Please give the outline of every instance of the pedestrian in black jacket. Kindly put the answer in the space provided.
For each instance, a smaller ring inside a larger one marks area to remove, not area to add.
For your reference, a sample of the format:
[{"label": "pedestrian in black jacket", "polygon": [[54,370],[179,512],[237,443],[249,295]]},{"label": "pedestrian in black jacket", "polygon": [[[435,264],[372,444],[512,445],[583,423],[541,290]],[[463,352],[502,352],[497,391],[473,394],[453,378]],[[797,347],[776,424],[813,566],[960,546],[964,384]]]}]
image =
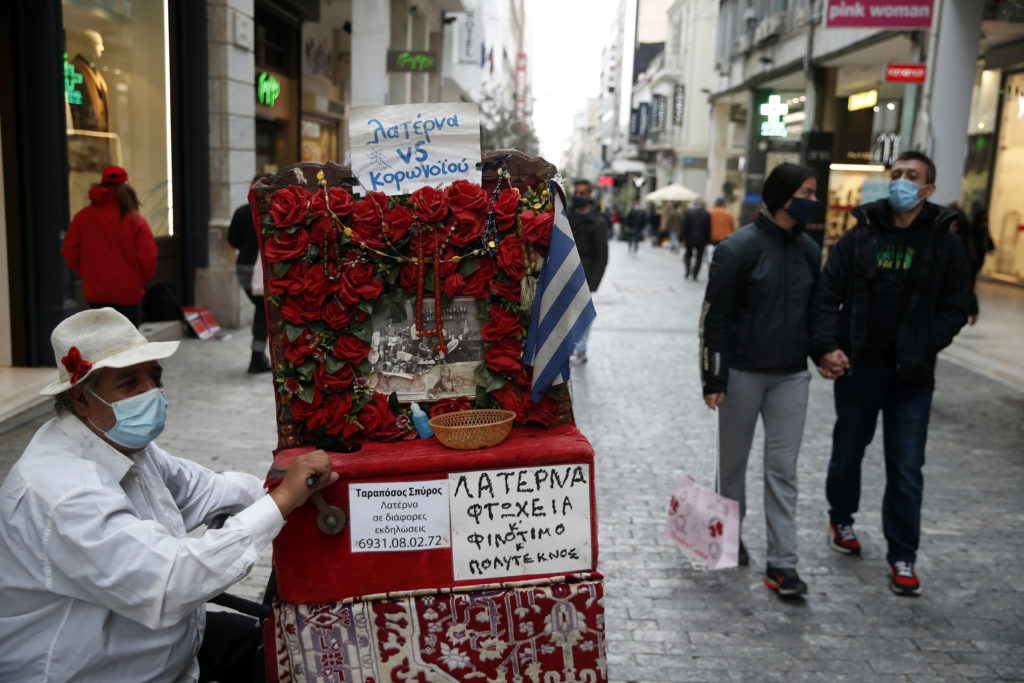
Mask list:
[{"label": "pedestrian in black jacket", "polygon": [[[597,291],[607,264],[608,254],[607,238],[608,227],[602,214],[594,207],[591,195],[592,187],[589,181],[584,179],[576,179],[573,184],[573,208],[568,213],[569,222],[590,292]],[[590,331],[589,326],[575,346],[573,355],[570,360],[575,366],[587,362],[587,347]]]},{"label": "pedestrian in black jacket", "polygon": [[702,263],[705,249],[711,238],[711,217],[708,211],[704,208],[702,200],[698,198],[684,215],[682,231],[686,248],[684,256],[685,274],[684,278],[693,278],[696,282]]},{"label": "pedestrian in black jacket", "polygon": [[229,227],[228,238],[229,244],[239,250],[236,265],[236,276],[240,285],[254,305],[254,311],[251,329],[252,334],[251,357],[247,372],[252,375],[271,371],[271,366],[265,354],[268,338],[268,330],[264,298],[262,293],[254,293],[252,289],[253,272],[256,267],[262,267],[259,261],[259,245],[253,219],[252,209],[247,202],[235,210]]},{"label": "pedestrian in black jacket", "polygon": [[[700,358],[704,400],[712,410],[719,408],[720,492],[737,501],[744,516],[746,469],[757,419],[762,416],[765,434],[764,465],[767,550],[766,584],[786,597],[804,594],[808,588],[796,572],[797,556],[796,510],[797,494],[797,463],[808,401],[809,305],[821,262],[820,248],[802,230],[817,206],[816,180],[811,169],[784,162],[770,173],[761,192],[765,205],[752,222],[724,239],[714,250],[700,325]],[[744,544],[740,544],[740,564],[749,562]]]},{"label": "pedestrian in black jacket", "polygon": [[812,354],[823,376],[835,378],[836,420],[826,486],[829,509],[831,547],[842,554],[860,555],[861,549],[852,526],[859,505],[861,462],[874,433],[879,411],[883,416],[886,485],[882,504],[883,530],[887,541],[892,590],[899,595],[918,595],[921,589],[914,567],[919,541],[926,437],[933,391],[936,355],[949,344],[967,320],[971,289],[970,272],[959,238],[949,229],[956,213],[925,200],[934,193],[935,165],[926,155],[908,150],[891,167],[888,197],[852,210],[857,223],[835,245],[822,272],[812,307]]}]

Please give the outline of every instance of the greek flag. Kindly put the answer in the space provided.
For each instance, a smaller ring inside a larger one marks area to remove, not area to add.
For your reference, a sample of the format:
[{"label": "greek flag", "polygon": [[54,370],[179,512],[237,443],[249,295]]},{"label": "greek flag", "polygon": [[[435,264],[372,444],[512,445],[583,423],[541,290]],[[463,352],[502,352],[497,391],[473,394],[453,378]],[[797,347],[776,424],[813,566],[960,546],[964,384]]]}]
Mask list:
[{"label": "greek flag", "polygon": [[558,380],[567,382],[569,375],[569,360],[577,341],[592,323],[596,313],[565,209],[565,201],[562,189],[555,181],[548,181],[554,205],[554,221],[548,255],[541,269],[524,351],[523,363],[533,366],[531,398],[535,403],[539,403],[545,391]]}]

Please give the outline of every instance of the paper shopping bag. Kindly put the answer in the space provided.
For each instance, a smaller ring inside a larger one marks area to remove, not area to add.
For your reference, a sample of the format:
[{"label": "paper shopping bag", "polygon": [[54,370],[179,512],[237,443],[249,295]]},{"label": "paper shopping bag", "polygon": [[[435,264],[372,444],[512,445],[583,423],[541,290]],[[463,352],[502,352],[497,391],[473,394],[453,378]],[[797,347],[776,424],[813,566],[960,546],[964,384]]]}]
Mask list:
[{"label": "paper shopping bag", "polygon": [[721,569],[738,566],[738,556],[740,516],[738,503],[699,484],[690,476],[681,474],[677,478],[675,490],[670,503],[666,529],[667,535],[704,562],[710,569]]}]

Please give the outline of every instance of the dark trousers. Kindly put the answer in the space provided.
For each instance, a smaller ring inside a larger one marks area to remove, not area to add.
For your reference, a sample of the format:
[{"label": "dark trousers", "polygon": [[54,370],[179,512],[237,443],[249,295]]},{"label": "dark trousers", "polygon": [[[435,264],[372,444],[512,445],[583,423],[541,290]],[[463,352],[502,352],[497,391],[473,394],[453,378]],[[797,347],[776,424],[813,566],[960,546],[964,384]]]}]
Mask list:
[{"label": "dark trousers", "polygon": [[123,315],[131,321],[134,326],[138,327],[140,323],[140,305],[128,305],[101,303],[89,303],[91,309],[98,309],[106,307],[111,307]]},{"label": "dark trousers", "polygon": [[861,463],[867,446],[873,437],[879,412],[883,415],[883,438],[886,479],[882,508],[883,531],[888,543],[887,561],[915,561],[920,537],[920,513],[923,495],[923,465],[933,389],[899,381],[896,368],[858,364],[852,374],[836,380],[834,386],[836,421],[833,433],[833,446],[827,474],[826,493],[830,508],[829,513],[832,523],[853,524],[853,513],[858,511],[861,483]]},{"label": "dark trousers", "polygon": [[214,681],[220,683],[266,683],[266,664],[262,631],[255,618],[232,612],[207,611],[204,638],[198,654],[200,670],[199,683]]},{"label": "dark trousers", "polygon": [[[692,272],[693,279],[696,280],[699,274],[704,255],[706,245],[702,244],[696,245],[692,245],[688,243],[686,249],[684,257],[685,273],[685,277],[690,277]],[[690,262],[693,261],[692,268]]]},{"label": "dark trousers", "polygon": [[245,289],[246,296],[253,302],[255,307],[251,329],[252,335],[252,348],[253,352],[263,353],[266,349],[268,337],[268,329],[264,297],[254,295],[250,289]]}]

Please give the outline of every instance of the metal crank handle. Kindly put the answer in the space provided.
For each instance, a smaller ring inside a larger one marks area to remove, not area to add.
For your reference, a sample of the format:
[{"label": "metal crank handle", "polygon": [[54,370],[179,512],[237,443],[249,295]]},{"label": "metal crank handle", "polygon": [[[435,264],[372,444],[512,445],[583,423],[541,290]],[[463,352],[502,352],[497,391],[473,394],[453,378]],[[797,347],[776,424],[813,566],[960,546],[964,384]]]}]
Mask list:
[{"label": "metal crank handle", "polygon": [[324,533],[328,535],[335,535],[341,532],[347,524],[347,518],[344,512],[338,507],[328,505],[319,491],[311,493],[311,497],[318,511],[317,520],[317,526]]}]

